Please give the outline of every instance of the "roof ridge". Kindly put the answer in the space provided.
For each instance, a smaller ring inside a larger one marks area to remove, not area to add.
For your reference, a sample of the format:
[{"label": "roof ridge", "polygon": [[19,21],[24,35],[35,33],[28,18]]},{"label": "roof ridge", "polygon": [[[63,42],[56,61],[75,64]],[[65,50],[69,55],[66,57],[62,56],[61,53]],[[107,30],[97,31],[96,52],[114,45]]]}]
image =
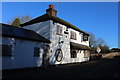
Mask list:
[{"label": "roof ridge", "polygon": [[54,16],[50,15],[52,14],[47,13],[43,15],[31,20],[32,21],[29,21],[25,23],[21,24],[21,26],[24,26],[36,23],[45,21],[50,20],[54,20],[54,21],[62,24],[67,26],[68,27],[72,28],[80,32],[83,32],[85,34],[89,35],[89,34],[81,30],[72,24],[58,17]]},{"label": "roof ridge", "polygon": [[89,34],[81,30],[72,24],[58,17],[54,16],[53,17],[50,13],[49,15],[51,18],[53,18],[51,17],[57,18],[63,21],[64,22],[65,22],[70,25],[74,27],[76,29],[84,33],[89,35]]}]

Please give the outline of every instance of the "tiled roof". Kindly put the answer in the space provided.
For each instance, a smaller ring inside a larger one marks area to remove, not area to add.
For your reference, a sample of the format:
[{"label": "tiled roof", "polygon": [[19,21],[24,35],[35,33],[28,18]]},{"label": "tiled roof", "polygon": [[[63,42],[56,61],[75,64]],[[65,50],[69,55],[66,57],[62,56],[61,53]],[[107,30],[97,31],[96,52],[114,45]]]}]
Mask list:
[{"label": "tiled roof", "polygon": [[42,36],[31,30],[29,30],[21,28],[16,27],[9,25],[0,23],[0,34],[2,34],[2,36],[12,37],[17,38],[24,39],[28,40],[37,41],[43,42],[50,43],[50,41]]},{"label": "tiled roof", "polygon": [[88,46],[86,46],[84,45],[71,42],[70,41],[70,45],[72,49],[85,50],[89,50],[92,49]]},{"label": "tiled roof", "polygon": [[20,25],[23,26],[30,25],[36,23],[45,21],[49,20],[53,20],[54,21],[62,24],[70,28],[72,28],[87,35],[89,35],[89,34],[81,30],[75,26],[67,22],[62,19],[59,18],[55,16],[50,15],[52,14],[47,13],[43,15],[34,19],[32,19],[32,20],[22,24]]}]

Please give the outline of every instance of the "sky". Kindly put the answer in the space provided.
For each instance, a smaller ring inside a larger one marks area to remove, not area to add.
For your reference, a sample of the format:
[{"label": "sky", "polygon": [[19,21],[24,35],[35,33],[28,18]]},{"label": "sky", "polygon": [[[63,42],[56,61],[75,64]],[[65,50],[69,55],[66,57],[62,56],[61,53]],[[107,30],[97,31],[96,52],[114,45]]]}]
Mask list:
[{"label": "sky", "polygon": [[[54,4],[57,11],[57,17],[58,17],[74,25],[80,29],[89,33],[89,32],[94,34],[96,37],[97,38],[103,38],[106,42],[107,45],[111,48],[117,48],[118,46],[118,3],[116,2],[2,2],[2,22],[0,19],[0,22],[4,23],[8,23],[8,21],[12,20],[16,16],[23,16],[28,15],[32,17],[33,19],[46,13],[46,9],[48,9],[48,5],[50,4]],[[120,49],[120,46],[119,47]]]},{"label": "sky", "polygon": [[64,2],[116,2],[120,1],[120,0],[0,0],[3,2],[54,2],[52,1],[57,2],[61,2],[59,1]]}]

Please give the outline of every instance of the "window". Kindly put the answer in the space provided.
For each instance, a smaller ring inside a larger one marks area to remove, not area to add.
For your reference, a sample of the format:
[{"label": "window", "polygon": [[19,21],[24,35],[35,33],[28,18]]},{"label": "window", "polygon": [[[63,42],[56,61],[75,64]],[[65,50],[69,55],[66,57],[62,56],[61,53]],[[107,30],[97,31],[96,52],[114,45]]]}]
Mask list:
[{"label": "window", "polygon": [[36,47],[34,47],[34,56],[41,56],[39,55],[40,51],[40,48]]},{"label": "window", "polygon": [[62,28],[62,27],[58,25],[57,24],[57,28],[56,32],[57,30],[56,34],[58,35],[62,35],[62,31],[63,33]]},{"label": "window", "polygon": [[3,45],[0,45],[2,48],[2,56],[12,56],[12,45],[7,45],[1,44]]},{"label": "window", "polygon": [[59,63],[62,59],[63,55],[61,49],[57,49],[55,55],[56,53],[56,59]]},{"label": "window", "polygon": [[84,34],[83,35],[83,41],[88,41],[88,36]]},{"label": "window", "polygon": [[77,58],[77,51],[75,50],[71,50],[71,58]]},{"label": "window", "polygon": [[66,31],[68,31],[68,27],[66,27]]},{"label": "window", "polygon": [[84,53],[84,58],[89,58],[90,56],[90,51],[89,50],[85,50]]},{"label": "window", "polygon": [[71,31],[71,35],[70,38],[76,40],[76,32]]}]

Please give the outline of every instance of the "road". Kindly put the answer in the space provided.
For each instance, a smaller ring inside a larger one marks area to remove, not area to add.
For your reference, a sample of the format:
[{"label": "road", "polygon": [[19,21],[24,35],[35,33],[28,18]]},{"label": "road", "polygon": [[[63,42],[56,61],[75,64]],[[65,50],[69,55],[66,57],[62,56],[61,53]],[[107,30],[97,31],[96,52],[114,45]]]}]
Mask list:
[{"label": "road", "polygon": [[78,64],[64,65],[45,68],[37,68],[29,70],[18,72],[14,72],[10,73],[9,71],[8,75],[6,72],[3,72],[3,76],[2,78],[3,80],[6,79],[6,80],[11,79],[21,80],[26,79],[33,79],[33,80],[37,79],[41,80],[39,79],[75,79],[73,80],[78,79],[83,79],[81,80],[86,79],[84,80],[89,79],[93,79],[98,80],[98,79],[102,80],[105,79],[109,80],[112,79],[119,80],[120,78],[120,57],[115,57],[111,59],[103,59],[95,61],[92,61],[85,63]]}]

